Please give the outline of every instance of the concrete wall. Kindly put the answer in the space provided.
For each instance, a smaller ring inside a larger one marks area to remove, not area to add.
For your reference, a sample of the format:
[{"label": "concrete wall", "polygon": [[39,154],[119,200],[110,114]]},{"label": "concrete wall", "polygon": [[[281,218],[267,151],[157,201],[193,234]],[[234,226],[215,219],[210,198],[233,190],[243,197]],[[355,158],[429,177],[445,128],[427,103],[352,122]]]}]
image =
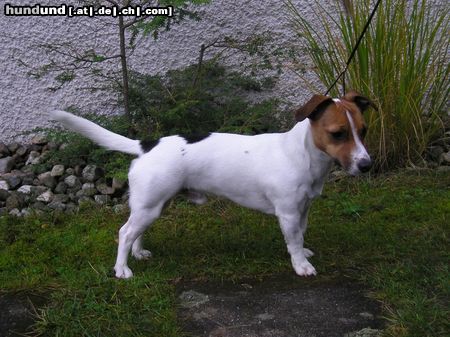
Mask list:
[{"label": "concrete wall", "polygon": [[[48,58],[40,52],[37,46],[44,43],[58,43],[70,41],[84,49],[92,48],[99,52],[117,54],[118,39],[113,18],[15,17],[5,16],[3,12],[6,0],[0,0],[0,141],[9,142],[26,138],[22,133],[33,128],[47,125],[46,111],[55,108],[77,107],[82,111],[105,113],[121,113],[121,108],[117,106],[117,93],[105,91],[92,91],[88,89],[98,85],[98,80],[80,72],[77,79],[55,92],[48,90],[56,85],[51,75],[38,80],[32,79],[27,75],[28,69],[19,63],[19,59],[33,65],[45,64]],[[209,43],[219,37],[230,36],[241,39],[256,33],[268,33],[273,39],[273,44],[284,49],[298,45],[298,40],[290,30],[288,12],[283,1],[263,0],[212,0],[210,4],[197,8],[202,20],[199,22],[187,20],[165,32],[156,41],[149,37],[142,39],[130,60],[131,68],[150,74],[163,73],[168,70],[185,66],[197,62],[201,43]],[[287,59],[283,65],[283,71],[276,87],[269,95],[278,96],[289,102],[300,103],[307,99],[311,92],[290,69]],[[257,60],[249,58],[245,59],[241,53],[228,53],[224,61],[228,64],[245,69]],[[315,2],[311,0],[293,0],[297,7],[310,22],[318,21],[311,8]],[[16,5],[50,4],[61,3],[53,1],[17,0],[10,2]],[[101,65],[108,71],[113,72],[119,69],[117,59]],[[338,0],[328,0],[320,3],[331,8],[330,13],[336,12],[333,8]],[[77,0],[68,0],[65,4],[75,4]],[[212,57],[212,50],[205,56]]]},{"label": "concrete wall", "polygon": [[[26,76],[29,69],[20,64],[20,60],[33,65],[45,64],[48,59],[37,49],[38,44],[71,41],[84,48],[95,48],[106,53],[115,52],[118,41],[113,19],[95,18],[42,17],[15,17],[5,16],[3,12],[6,0],[0,0],[0,74],[0,141],[9,142],[26,138],[22,133],[33,128],[47,125],[46,111],[53,108],[64,108],[74,106],[82,110],[103,113],[120,113],[121,108],[117,106],[117,94],[103,91],[93,92],[87,89],[96,85],[97,81],[80,73],[77,79],[55,92],[48,90],[56,85],[52,75],[38,80]],[[198,22],[188,20],[163,33],[157,41],[149,37],[142,40],[130,60],[133,69],[152,74],[186,66],[197,61],[201,44],[213,41],[218,37],[229,36],[243,38],[252,34],[269,32],[278,46],[287,46],[295,41],[289,29],[286,9],[282,1],[259,0],[247,1],[213,0],[210,4],[198,8],[202,20]],[[299,102],[310,94],[307,89],[302,88],[296,75],[288,71],[285,71],[272,95],[281,95],[288,100]],[[245,67],[256,60],[244,60],[242,54],[229,53],[225,61],[232,65]],[[12,2],[14,5],[55,4],[54,1],[19,0]],[[311,16],[311,10],[306,0],[297,0],[296,3],[307,16]],[[118,70],[117,60],[101,65],[112,71]],[[210,50],[206,56],[210,57],[214,51]],[[73,4],[77,1],[66,1],[67,4]]]}]

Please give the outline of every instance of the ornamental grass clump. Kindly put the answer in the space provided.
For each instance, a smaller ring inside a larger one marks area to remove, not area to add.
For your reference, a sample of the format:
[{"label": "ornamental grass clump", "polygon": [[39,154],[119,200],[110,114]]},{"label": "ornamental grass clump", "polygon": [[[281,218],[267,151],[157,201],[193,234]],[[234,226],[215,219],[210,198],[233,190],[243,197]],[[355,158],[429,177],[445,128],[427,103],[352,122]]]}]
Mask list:
[{"label": "ornamental grass clump", "polygon": [[[444,2],[439,3],[425,0],[383,0],[380,5],[371,24],[368,29],[345,76],[347,90],[351,88],[373,99],[379,107],[378,112],[373,111],[367,114],[366,119],[369,125],[368,146],[375,158],[378,169],[385,170],[423,162],[423,157],[428,145],[443,135],[444,128],[443,119],[448,118],[449,78],[449,4]],[[345,1],[346,6],[337,12],[329,13],[317,0],[314,7],[315,14],[319,21],[319,26],[313,24],[305,19],[290,0],[286,0],[293,30],[299,38],[302,49],[312,62],[312,72],[323,86],[316,92],[322,92],[331,85],[342,70],[374,6],[374,1],[367,0],[355,1]],[[342,88],[342,79],[329,93],[335,97],[340,96]]]}]

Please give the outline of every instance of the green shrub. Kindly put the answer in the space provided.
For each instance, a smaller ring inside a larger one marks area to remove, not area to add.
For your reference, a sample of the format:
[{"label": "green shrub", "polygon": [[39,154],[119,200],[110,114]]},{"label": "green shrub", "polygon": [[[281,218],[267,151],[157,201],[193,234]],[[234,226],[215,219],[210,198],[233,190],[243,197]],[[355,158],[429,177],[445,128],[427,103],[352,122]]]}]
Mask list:
[{"label": "green shrub", "polygon": [[257,80],[229,70],[213,61],[207,61],[201,67],[194,65],[181,70],[171,70],[164,77],[139,74],[135,72],[131,74],[130,85],[130,109],[135,123],[135,127],[142,136],[147,136],[150,131],[154,137],[176,134],[184,134],[201,133],[215,131],[253,134],[280,131],[280,125],[276,110],[278,101],[274,100],[267,100],[254,104],[250,103],[247,97],[250,94],[271,88],[274,82],[270,77]]},{"label": "green shrub", "polygon": [[[449,91],[449,43],[448,34],[450,17],[448,4],[442,4],[440,8],[433,8],[433,2],[425,0],[384,0],[381,4],[346,74],[346,87],[354,89],[374,99],[379,107],[379,111],[369,113],[367,119],[369,124],[368,145],[375,157],[379,169],[388,169],[411,163],[420,163],[427,146],[443,133],[443,124],[441,120],[446,114]],[[351,4],[347,11],[341,10],[338,15],[333,17],[333,13],[327,13],[317,0],[315,10],[320,22],[319,29],[314,28],[297,10],[291,1],[286,1],[291,14],[292,26],[313,64],[313,72],[324,86],[329,87],[343,69],[350,53],[371,12],[372,1],[366,0],[347,2]],[[335,97],[339,95],[339,88],[335,87],[331,92]]]}]

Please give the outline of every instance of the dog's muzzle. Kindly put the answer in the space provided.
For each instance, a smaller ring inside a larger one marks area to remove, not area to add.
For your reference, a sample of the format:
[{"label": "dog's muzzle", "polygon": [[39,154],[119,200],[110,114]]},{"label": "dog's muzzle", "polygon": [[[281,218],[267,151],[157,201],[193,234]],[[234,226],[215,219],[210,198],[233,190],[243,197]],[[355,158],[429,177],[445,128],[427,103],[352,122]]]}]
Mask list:
[{"label": "dog's muzzle", "polygon": [[364,158],[359,161],[358,160],[357,166],[359,170],[363,173],[367,172],[371,169],[372,165],[372,160],[369,158]]}]

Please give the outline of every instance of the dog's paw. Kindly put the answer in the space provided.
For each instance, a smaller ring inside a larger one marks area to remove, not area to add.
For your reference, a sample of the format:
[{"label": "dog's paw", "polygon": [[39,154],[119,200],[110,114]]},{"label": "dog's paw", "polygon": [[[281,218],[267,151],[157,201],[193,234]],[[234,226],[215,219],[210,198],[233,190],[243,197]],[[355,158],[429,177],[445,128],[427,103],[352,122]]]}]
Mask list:
[{"label": "dog's paw", "polygon": [[119,266],[115,266],[114,269],[116,278],[127,279],[132,277],[133,275],[133,274],[130,268],[126,266],[122,266],[118,267]]},{"label": "dog's paw", "polygon": [[134,252],[132,252],[132,255],[138,260],[144,260],[148,259],[152,257],[152,253],[148,250],[142,249],[142,250]]},{"label": "dog's paw", "polygon": [[305,248],[303,249],[305,257],[308,258],[313,256],[314,254],[314,252],[309,249]]},{"label": "dog's paw", "polygon": [[302,276],[313,276],[317,275],[317,273],[314,267],[306,259],[300,262],[295,262],[293,259],[292,264],[294,269],[297,275]]}]

